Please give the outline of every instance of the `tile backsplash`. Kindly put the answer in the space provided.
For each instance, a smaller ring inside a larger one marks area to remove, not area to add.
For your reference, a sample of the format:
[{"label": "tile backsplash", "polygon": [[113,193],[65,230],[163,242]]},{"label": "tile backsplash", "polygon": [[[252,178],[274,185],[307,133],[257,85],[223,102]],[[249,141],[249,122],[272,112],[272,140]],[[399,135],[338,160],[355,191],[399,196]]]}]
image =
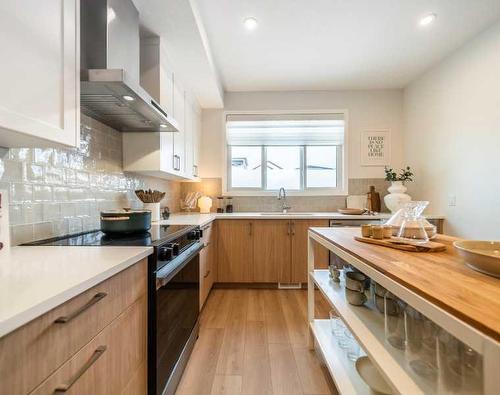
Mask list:
[{"label": "tile backsplash", "polygon": [[82,115],[81,125],[81,140],[79,149],[30,148],[0,149],[0,189],[9,190],[10,205],[9,210],[10,219],[11,241],[13,245],[31,241],[99,228],[99,211],[124,207],[141,207],[142,203],[135,197],[134,190],[149,188],[168,192],[161,204],[170,207],[171,211],[179,211],[180,183],[126,173],[122,169],[122,134],[93,119]]},{"label": "tile backsplash", "polygon": [[[343,196],[290,196],[286,198],[293,211],[304,212],[313,211],[328,212],[335,211],[346,206],[346,198]],[[232,198],[235,211],[243,212],[280,211],[281,204],[275,196],[237,196]],[[184,196],[189,192],[201,192],[213,199],[212,211],[216,211],[216,197],[222,195],[222,178],[205,178],[199,183],[181,183],[181,195]],[[373,185],[380,194],[382,202],[382,211],[387,211],[382,198],[387,194],[388,182],[381,178],[366,178],[364,179],[349,179],[348,191],[350,195],[360,195],[365,194],[369,191],[369,186]]]}]

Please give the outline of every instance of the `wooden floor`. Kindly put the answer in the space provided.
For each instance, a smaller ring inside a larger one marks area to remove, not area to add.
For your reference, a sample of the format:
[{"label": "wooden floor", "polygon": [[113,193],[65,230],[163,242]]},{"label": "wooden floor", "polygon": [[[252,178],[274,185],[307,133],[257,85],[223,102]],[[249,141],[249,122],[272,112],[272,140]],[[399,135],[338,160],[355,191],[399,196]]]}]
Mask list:
[{"label": "wooden floor", "polygon": [[[213,289],[200,318],[201,325],[200,334],[177,391],[177,395],[211,395],[215,394],[246,395],[293,395],[305,394],[310,395],[337,394],[326,368],[322,367],[315,353],[308,348],[307,302],[307,292],[303,290],[222,289]],[[316,317],[328,318],[328,307],[321,297],[317,297]]]}]

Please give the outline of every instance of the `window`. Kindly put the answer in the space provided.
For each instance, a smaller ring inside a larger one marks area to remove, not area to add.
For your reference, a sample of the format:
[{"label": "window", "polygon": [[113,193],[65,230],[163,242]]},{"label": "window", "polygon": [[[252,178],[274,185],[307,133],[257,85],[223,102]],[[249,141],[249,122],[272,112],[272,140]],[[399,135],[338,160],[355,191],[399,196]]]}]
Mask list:
[{"label": "window", "polygon": [[273,192],[284,186],[286,190],[311,194],[321,192],[328,192],[332,194],[343,190],[344,131],[344,114],[316,114],[242,115],[232,114],[226,116],[226,130],[228,159],[227,180],[227,190],[233,192]]}]

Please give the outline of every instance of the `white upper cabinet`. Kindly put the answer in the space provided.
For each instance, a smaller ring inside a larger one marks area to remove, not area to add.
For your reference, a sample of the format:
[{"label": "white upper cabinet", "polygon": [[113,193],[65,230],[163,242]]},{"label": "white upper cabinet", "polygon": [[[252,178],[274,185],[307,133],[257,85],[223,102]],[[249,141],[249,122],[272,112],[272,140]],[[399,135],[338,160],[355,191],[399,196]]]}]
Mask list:
[{"label": "white upper cabinet", "polygon": [[0,70],[0,146],[11,147],[46,146],[78,146],[79,137],[79,0],[37,0],[7,1],[0,1],[0,49],[1,53]]},{"label": "white upper cabinet", "polygon": [[184,175],[186,171],[185,141],[185,92],[180,83],[176,80],[174,75],[174,88],[173,109],[174,119],[177,121],[179,132],[173,133],[174,143],[174,163],[175,165],[174,170],[179,174]]}]

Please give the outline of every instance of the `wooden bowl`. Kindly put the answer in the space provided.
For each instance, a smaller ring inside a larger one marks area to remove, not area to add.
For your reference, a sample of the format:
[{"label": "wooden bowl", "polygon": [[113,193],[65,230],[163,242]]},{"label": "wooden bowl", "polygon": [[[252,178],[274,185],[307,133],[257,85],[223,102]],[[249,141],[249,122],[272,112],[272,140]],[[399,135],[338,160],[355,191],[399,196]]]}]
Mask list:
[{"label": "wooden bowl", "polygon": [[491,276],[500,277],[500,241],[485,241],[461,240],[453,243],[459,254],[464,258],[467,265],[468,266],[475,270]]},{"label": "wooden bowl", "polygon": [[366,212],[365,211],[364,209],[350,208],[347,208],[343,209],[338,209],[338,212],[345,215],[361,215]]}]

